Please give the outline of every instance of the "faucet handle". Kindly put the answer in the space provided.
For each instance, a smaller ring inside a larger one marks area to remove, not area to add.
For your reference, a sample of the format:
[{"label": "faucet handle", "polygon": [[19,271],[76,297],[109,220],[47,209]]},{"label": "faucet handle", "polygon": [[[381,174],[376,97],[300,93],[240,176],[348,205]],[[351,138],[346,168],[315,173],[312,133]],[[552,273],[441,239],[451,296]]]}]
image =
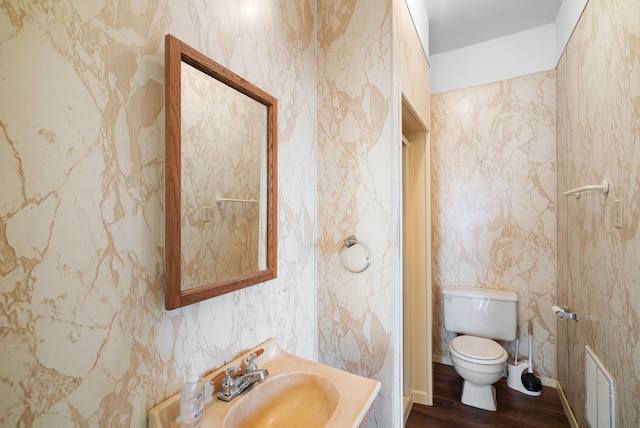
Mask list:
[{"label": "faucet handle", "polygon": [[252,373],[258,370],[258,368],[254,360],[258,357],[256,353],[252,353],[248,355],[248,356],[245,360],[246,365],[245,372],[248,373]]},{"label": "faucet handle", "polygon": [[234,389],[235,384],[234,380],[231,375],[233,371],[232,369],[227,369],[225,372],[226,375],[221,384],[221,394],[225,395],[226,396],[230,396],[232,393]]}]

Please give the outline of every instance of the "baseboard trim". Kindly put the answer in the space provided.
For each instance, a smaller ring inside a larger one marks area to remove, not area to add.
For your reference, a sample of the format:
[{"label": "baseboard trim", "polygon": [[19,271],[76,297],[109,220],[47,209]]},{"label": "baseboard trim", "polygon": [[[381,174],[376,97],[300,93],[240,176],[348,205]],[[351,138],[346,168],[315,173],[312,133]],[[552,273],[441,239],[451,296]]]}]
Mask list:
[{"label": "baseboard trim", "polygon": [[558,384],[557,380],[550,378],[540,377],[541,382],[543,386],[551,387],[552,388],[556,389],[558,388]]},{"label": "baseboard trim", "polygon": [[[568,420],[572,428],[580,428],[578,424],[574,414],[569,404],[565,394],[559,381],[555,379],[542,377],[541,379],[542,385],[556,389],[560,398],[560,400]],[[433,355],[433,362],[451,366],[453,365],[451,359],[447,357]]]},{"label": "baseboard trim", "polygon": [[557,389],[560,400],[563,407],[568,420],[572,428],[579,428],[577,421],[573,412],[569,404],[566,396],[559,381],[557,381]]},{"label": "baseboard trim", "polygon": [[[559,384],[557,380],[550,378],[541,377],[540,379],[543,386],[547,386],[552,388],[557,389]],[[449,357],[441,356],[435,356],[434,354],[433,359],[434,362],[450,366],[453,366],[452,361]],[[504,377],[506,377],[506,369],[505,373]]]},{"label": "baseboard trim", "polygon": [[430,406],[434,403],[430,403],[428,399],[428,394],[424,391],[411,390],[411,394],[413,398],[413,402],[419,404]]},{"label": "baseboard trim", "polygon": [[408,396],[403,396],[404,414],[404,423],[403,427],[406,423],[410,414],[414,401],[413,395],[412,393],[407,397]]},{"label": "baseboard trim", "polygon": [[448,357],[443,356],[439,356],[433,355],[432,357],[434,362],[451,366],[453,365],[451,359]]}]

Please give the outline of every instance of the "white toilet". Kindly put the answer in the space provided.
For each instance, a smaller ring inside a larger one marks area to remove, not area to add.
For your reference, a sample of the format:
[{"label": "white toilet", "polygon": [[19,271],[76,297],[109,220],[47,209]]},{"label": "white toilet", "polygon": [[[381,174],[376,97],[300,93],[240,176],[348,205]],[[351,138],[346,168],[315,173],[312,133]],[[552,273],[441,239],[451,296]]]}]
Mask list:
[{"label": "white toilet", "polygon": [[500,290],[472,287],[445,287],[443,290],[445,330],[460,334],[449,343],[450,356],[455,370],[464,379],[461,403],[471,406],[492,411],[497,409],[496,397],[494,384],[502,377],[505,372],[508,355],[505,349],[492,339],[511,341],[516,340],[518,294],[514,291]]}]

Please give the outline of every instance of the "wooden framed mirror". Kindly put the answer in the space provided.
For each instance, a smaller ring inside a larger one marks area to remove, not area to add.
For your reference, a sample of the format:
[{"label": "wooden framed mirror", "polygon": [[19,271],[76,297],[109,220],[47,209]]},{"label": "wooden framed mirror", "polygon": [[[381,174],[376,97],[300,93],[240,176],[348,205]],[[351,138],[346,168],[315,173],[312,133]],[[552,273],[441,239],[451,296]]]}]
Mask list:
[{"label": "wooden framed mirror", "polygon": [[277,274],[277,100],[270,95],[168,33],[165,38],[165,306],[168,311],[273,279]]}]

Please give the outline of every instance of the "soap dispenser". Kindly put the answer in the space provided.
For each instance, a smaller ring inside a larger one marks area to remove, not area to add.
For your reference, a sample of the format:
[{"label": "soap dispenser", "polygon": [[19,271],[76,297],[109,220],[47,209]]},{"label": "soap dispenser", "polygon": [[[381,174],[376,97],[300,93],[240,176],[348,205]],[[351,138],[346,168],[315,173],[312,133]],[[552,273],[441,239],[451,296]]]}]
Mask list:
[{"label": "soap dispenser", "polygon": [[204,397],[203,380],[198,371],[196,365],[197,361],[202,361],[203,357],[196,355],[192,355],[189,359],[189,366],[186,373],[186,378],[180,396],[180,418],[181,426],[185,428],[193,428],[198,427],[203,423],[204,405]]}]

